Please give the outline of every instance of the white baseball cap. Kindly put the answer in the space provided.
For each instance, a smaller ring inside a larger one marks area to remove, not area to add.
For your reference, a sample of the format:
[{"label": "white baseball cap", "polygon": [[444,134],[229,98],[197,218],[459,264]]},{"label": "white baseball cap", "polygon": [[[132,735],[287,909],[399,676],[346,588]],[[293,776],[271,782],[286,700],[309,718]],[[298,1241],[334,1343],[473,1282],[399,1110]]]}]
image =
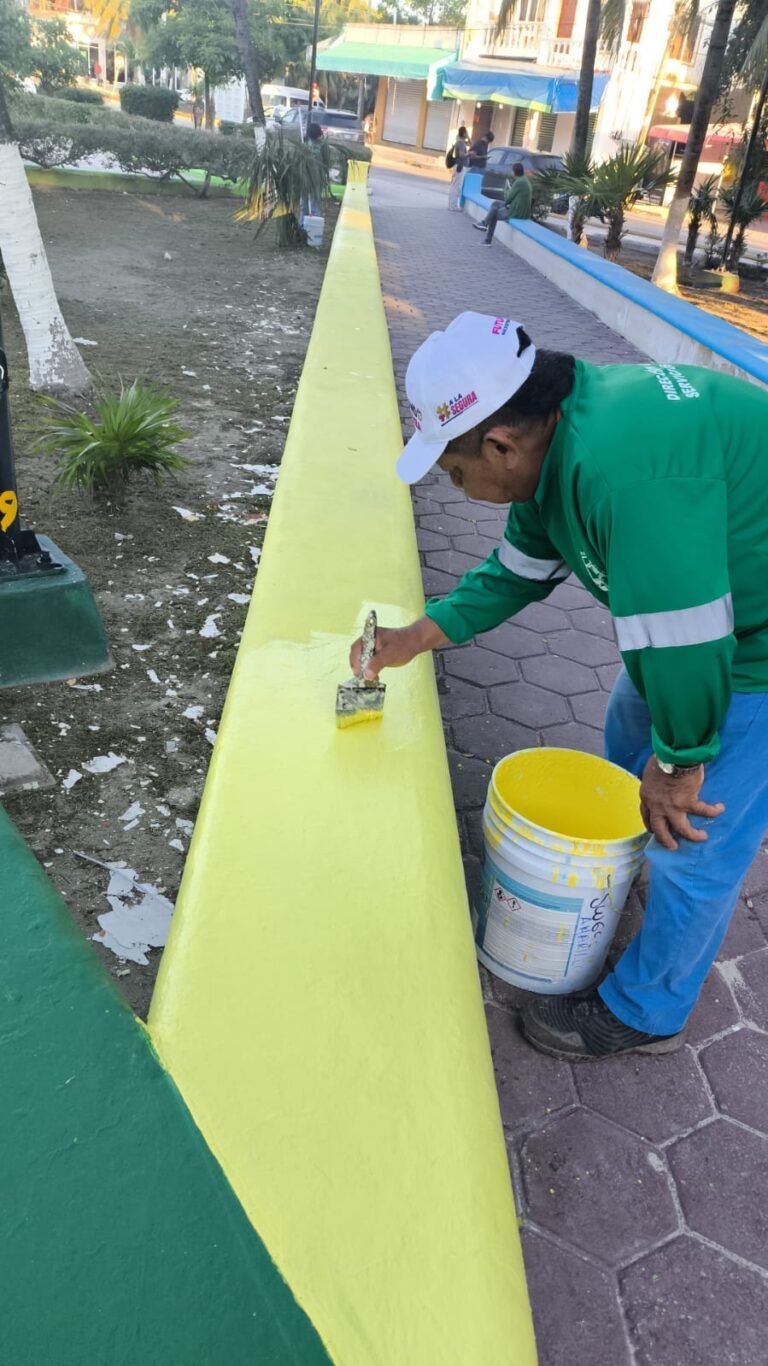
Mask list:
[{"label": "white baseball cap", "polygon": [[467,432],[498,409],[518,391],[529,377],[537,351],[521,325],[510,319],[468,311],[461,314],[442,332],[434,332],[412,356],[406,375],[406,389],[415,428],[397,463],[397,473],[402,481],[411,484],[420,480],[437,461],[451,440]]}]

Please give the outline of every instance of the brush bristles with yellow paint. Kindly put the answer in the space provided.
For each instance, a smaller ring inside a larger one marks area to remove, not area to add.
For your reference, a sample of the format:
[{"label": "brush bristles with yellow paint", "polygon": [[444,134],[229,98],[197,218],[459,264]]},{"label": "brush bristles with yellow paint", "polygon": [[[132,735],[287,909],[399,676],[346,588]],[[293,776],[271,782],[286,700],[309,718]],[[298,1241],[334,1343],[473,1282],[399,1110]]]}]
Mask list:
[{"label": "brush bristles with yellow paint", "polygon": [[[386,685],[377,680],[371,681],[356,677],[338,685],[336,703],[336,722],[338,728],[345,728],[361,722],[382,720]],[[360,667],[363,672],[375,653],[376,641],[377,619],[375,611],[371,611],[366,620],[362,638]]]}]

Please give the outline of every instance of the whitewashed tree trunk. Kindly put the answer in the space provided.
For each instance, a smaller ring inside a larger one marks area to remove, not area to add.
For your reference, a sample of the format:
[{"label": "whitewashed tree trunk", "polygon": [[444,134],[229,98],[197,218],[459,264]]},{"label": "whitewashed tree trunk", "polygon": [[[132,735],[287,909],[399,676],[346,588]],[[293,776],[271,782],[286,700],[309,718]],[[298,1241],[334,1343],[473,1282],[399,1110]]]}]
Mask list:
[{"label": "whitewashed tree trunk", "polygon": [[0,251],[13,295],[27,347],[31,387],[35,390],[61,394],[85,393],[91,386],[91,378],[66,326],[57,299],[39,227],[32,197],[18,145],[11,141],[0,140]]}]

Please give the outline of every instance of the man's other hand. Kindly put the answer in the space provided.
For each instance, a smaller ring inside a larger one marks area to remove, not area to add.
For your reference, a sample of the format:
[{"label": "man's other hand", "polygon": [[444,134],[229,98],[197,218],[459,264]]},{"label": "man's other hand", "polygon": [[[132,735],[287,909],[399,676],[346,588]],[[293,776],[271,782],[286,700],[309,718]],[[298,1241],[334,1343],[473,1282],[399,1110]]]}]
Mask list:
[{"label": "man's other hand", "polygon": [[699,796],[704,779],[704,765],[691,768],[690,772],[675,777],[664,774],[653,755],[645,767],[640,790],[641,812],[645,826],[666,849],[678,850],[678,837],[694,842],[705,842],[708,837],[706,831],[691,826],[690,815],[711,819],[718,817],[726,809],[722,803],[710,804],[700,801]]}]

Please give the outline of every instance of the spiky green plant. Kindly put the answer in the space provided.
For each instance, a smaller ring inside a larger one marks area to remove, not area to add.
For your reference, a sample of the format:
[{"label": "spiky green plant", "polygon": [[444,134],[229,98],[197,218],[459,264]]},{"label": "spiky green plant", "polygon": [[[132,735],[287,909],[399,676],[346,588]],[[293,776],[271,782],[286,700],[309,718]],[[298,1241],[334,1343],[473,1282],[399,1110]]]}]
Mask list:
[{"label": "spiky green plant", "polygon": [[292,246],[306,243],[306,235],[300,227],[300,217],[310,204],[321,205],[330,197],[331,167],[345,161],[345,153],[336,145],[304,143],[284,138],[282,130],[268,136],[256,151],[249,180],[249,193],[246,207],[240,215],[256,221],[261,232],[271,221],[278,224],[280,245]]},{"label": "spiky green plant", "polygon": [[696,186],[689,199],[688,222],[688,231],[684,256],[684,262],[691,264],[702,227],[705,221],[711,230],[714,220],[716,228],[717,176],[710,176],[703,180]]},{"label": "spiky green plant", "polygon": [[85,412],[57,399],[41,398],[47,410],[41,420],[38,445],[48,456],[59,457],[55,481],[60,488],[81,490],[120,502],[130,479],[139,474],[148,475],[157,484],[190,462],[175,449],[190,434],[175,421],[178,401],[166,393],[136,380],[129,386],[122,385],[118,394],[101,392]]},{"label": "spiky green plant", "polygon": [[584,157],[568,152],[563,156],[561,168],[554,166],[538,174],[534,179],[534,195],[537,181],[547,191],[550,200],[557,195],[567,194],[569,198],[576,201],[569,223],[571,238],[576,244],[581,241],[585,223],[589,213],[591,197],[590,188],[595,168],[589,157]]},{"label": "spiky green plant", "polygon": [[603,250],[606,258],[615,262],[619,255],[624,231],[625,215],[643,188],[654,189],[663,188],[673,180],[674,174],[664,168],[664,154],[658,149],[631,144],[622,148],[612,156],[591,168],[584,167],[581,174],[568,175],[562,171],[558,178],[559,187],[564,194],[581,196],[586,202],[585,217],[601,212],[607,222],[608,228]]},{"label": "spiky green plant", "polygon": [[[746,232],[748,227],[768,211],[768,202],[760,193],[757,185],[753,183],[744,188],[735,219],[736,228],[728,255],[728,261],[724,263],[726,269],[732,271],[736,270],[746,247]],[[720,191],[719,199],[729,216],[733,213],[736,194],[736,184]]]}]

